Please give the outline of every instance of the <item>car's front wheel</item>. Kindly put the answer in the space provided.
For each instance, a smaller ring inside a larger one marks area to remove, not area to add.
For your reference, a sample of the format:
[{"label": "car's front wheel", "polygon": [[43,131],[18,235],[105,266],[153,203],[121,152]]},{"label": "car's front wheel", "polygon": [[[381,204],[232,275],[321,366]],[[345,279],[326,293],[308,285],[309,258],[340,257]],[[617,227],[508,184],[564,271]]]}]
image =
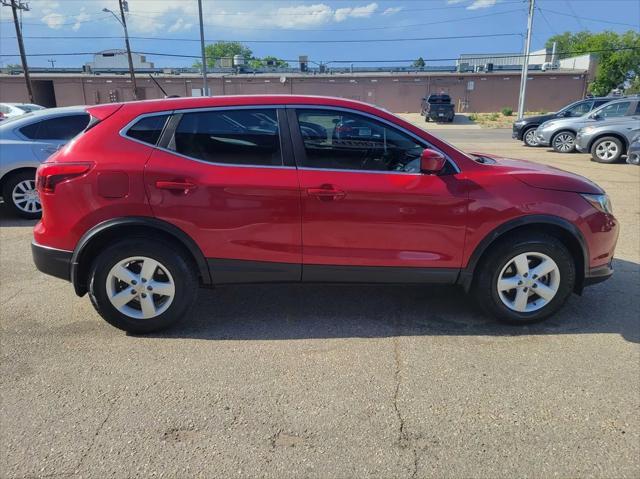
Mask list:
[{"label": "car's front wheel", "polygon": [[575,134],[570,131],[563,131],[556,134],[553,138],[551,143],[554,151],[561,153],[569,153],[575,150]]},{"label": "car's front wheel", "polygon": [[618,162],[623,154],[624,150],[623,144],[618,138],[612,137],[606,137],[599,139],[592,145],[591,150],[592,159],[597,162],[602,163],[613,163]]},{"label": "car's front wheel", "polygon": [[561,241],[554,237],[542,234],[534,235],[518,235],[501,242],[490,250],[479,266],[473,285],[473,293],[480,306],[490,315],[502,321],[519,324],[527,324],[543,320],[557,311],[563,304],[574,288],[576,274],[574,261],[570,253]]},{"label": "car's front wheel", "polygon": [[2,190],[2,195],[5,203],[13,213],[24,218],[31,219],[36,219],[41,216],[42,210],[39,195],[36,189],[35,174],[35,170],[26,170],[12,174],[4,183]]},{"label": "car's front wheel", "polygon": [[88,288],[91,301],[98,313],[108,322],[119,329],[138,334],[161,330],[172,326],[184,317],[194,303],[197,295],[198,283],[193,264],[185,253],[164,243],[142,237],[138,237],[116,243],[105,249],[95,260],[90,271]]},{"label": "car's front wheel", "polygon": [[538,142],[536,138],[536,134],[535,134],[537,127],[534,126],[534,127],[527,128],[523,134],[523,141],[525,145],[530,147],[534,147],[538,146]]}]

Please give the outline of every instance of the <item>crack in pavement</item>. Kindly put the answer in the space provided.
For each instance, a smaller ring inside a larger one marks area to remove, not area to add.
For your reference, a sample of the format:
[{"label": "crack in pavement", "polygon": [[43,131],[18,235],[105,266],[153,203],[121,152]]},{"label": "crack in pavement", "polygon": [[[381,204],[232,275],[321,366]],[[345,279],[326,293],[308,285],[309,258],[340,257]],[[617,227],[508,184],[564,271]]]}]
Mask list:
[{"label": "crack in pavement", "polygon": [[78,474],[84,462],[84,461],[91,451],[93,447],[98,436],[111,416],[115,408],[118,399],[117,395],[112,402],[111,400],[111,405],[104,419],[98,426],[94,434],[88,447],[81,457],[78,464],[75,469],[75,473]]},{"label": "crack in pavement", "polygon": [[394,376],[395,388],[393,398],[393,406],[399,424],[398,437],[398,444],[401,449],[411,449],[413,456],[413,469],[410,477],[413,478],[417,477],[418,463],[418,454],[415,446],[412,446],[412,442],[405,428],[405,421],[398,406],[398,400],[401,381],[401,363],[399,345],[399,334],[397,334],[393,337],[394,353],[394,362],[395,366],[394,371]]}]

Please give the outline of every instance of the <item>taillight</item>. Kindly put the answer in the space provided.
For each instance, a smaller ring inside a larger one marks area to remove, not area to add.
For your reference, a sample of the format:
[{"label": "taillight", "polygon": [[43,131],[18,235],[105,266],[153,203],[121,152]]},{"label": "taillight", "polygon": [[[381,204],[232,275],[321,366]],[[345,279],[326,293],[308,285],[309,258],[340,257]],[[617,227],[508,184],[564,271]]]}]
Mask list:
[{"label": "taillight", "polygon": [[41,164],[37,171],[36,178],[36,182],[37,188],[40,193],[53,193],[56,186],[60,183],[85,174],[92,168],[93,163],[45,163]]}]

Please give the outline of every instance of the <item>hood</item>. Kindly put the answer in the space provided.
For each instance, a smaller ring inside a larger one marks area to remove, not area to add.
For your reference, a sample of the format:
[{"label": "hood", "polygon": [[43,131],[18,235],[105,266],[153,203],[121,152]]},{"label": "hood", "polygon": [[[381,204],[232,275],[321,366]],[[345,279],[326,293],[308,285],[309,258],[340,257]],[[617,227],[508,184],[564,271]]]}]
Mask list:
[{"label": "hood", "polygon": [[523,118],[527,123],[536,123],[540,124],[546,121],[556,118],[556,112],[542,115],[530,116]]},{"label": "hood", "polygon": [[492,167],[506,169],[505,173],[510,175],[528,186],[542,189],[591,194],[603,194],[605,191],[593,182],[579,175],[575,174],[553,167],[529,161],[512,159],[481,153],[472,153],[495,161]]}]

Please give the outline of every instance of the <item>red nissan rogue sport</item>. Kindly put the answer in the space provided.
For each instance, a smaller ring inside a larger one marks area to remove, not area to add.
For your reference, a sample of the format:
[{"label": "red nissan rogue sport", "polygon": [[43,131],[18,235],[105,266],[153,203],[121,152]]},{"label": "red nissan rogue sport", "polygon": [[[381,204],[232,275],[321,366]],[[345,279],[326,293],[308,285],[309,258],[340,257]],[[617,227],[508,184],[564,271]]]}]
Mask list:
[{"label": "red nissan rogue sport", "polygon": [[143,333],[166,328],[185,316],[196,299],[198,287],[234,283],[289,282],[445,283],[462,285],[491,317],[519,324],[538,321],[556,312],[572,292],[581,293],[584,286],[608,279],[619,228],[605,192],[587,179],[549,167],[482,154],[467,154],[386,111],[364,103],[337,98],[265,95],[167,99],[87,107],[92,119],[86,130],[38,168],[37,184],[43,207],[42,220],[35,226],[32,250],[36,266],[43,272],[71,281],[79,297],[88,292],[93,304],[106,321],[128,332]]}]

